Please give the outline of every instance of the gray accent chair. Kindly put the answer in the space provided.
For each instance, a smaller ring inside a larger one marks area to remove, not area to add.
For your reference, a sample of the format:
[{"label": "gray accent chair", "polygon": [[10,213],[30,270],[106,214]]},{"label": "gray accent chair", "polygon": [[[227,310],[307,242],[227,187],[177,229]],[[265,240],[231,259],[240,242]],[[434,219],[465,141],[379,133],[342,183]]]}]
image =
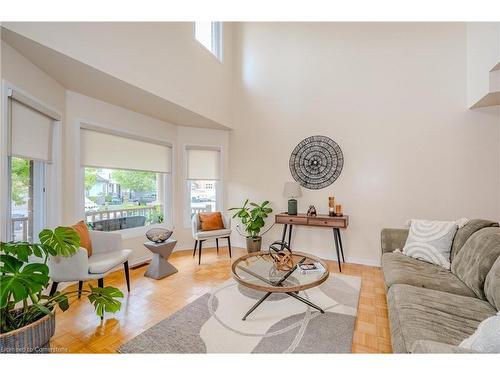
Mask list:
[{"label": "gray accent chair", "polygon": [[129,249],[123,249],[121,235],[117,233],[96,231],[89,231],[92,244],[92,255],[88,257],[87,249],[81,248],[74,254],[68,257],[50,257],[48,263],[50,277],[53,283],[49,294],[53,295],[57,290],[58,284],[62,282],[79,282],[79,299],[84,281],[98,280],[98,287],[104,287],[104,277],[112,271],[118,266],[123,265],[125,273],[128,291],[130,292],[130,285],[128,259],[132,251]]},{"label": "gray accent chair", "polygon": [[439,266],[409,257],[393,251],[404,247],[408,233],[408,229],[383,229],[381,233],[382,265],[387,296],[393,351],[397,353],[467,353],[472,351],[458,347],[459,343],[474,333],[480,322],[491,316],[495,315],[500,308],[500,229],[497,222],[475,219],[458,230],[452,245],[451,260],[451,270],[445,270]]},{"label": "gray accent chair", "polygon": [[224,228],[219,230],[202,231],[201,227],[201,223],[199,219],[199,215],[195,213],[192,216],[191,224],[192,228],[192,235],[195,242],[193,252],[193,258],[196,254],[197,247],[198,249],[198,264],[201,265],[202,244],[206,241],[215,239],[216,243],[217,253],[219,252],[219,238],[226,238],[228,242],[229,256],[231,259],[231,243],[230,239],[231,231],[231,216],[220,213],[222,217]]}]

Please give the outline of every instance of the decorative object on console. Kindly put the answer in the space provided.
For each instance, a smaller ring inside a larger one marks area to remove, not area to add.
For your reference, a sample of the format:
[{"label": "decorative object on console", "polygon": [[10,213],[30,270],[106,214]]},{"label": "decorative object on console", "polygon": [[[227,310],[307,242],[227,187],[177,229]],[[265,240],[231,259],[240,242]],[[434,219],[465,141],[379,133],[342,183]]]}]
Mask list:
[{"label": "decorative object on console", "polygon": [[155,243],[162,243],[169,239],[173,233],[173,231],[163,228],[153,228],[149,230],[148,230],[145,235],[151,241]]},{"label": "decorative object on console", "polygon": [[265,220],[272,211],[272,208],[268,207],[270,201],[265,201],[260,205],[251,201],[249,204],[249,199],[246,199],[243,206],[238,208],[230,208],[229,211],[236,211],[232,218],[239,218],[245,228],[247,249],[248,252],[258,252],[261,250],[262,240],[260,233],[265,224]]},{"label": "decorative object on console", "polygon": [[332,184],[339,176],[342,170],[344,162],[343,154],[338,144],[327,136],[311,136],[301,141],[294,149],[291,154],[289,161],[289,165],[290,171],[294,179],[302,186],[306,188],[315,190],[324,188]]},{"label": "decorative object on console", "polygon": [[336,205],[335,206],[335,216],[339,217],[343,216],[342,209],[342,205],[338,204]]},{"label": "decorative object on console", "polygon": [[280,271],[289,271],[295,266],[294,261],[292,255],[292,251],[286,242],[279,241],[275,241],[270,245],[269,249],[269,253],[273,260],[275,268]]},{"label": "decorative object on console", "polygon": [[317,214],[317,213],[316,209],[314,205],[310,205],[308,210],[307,212],[307,216],[311,216],[315,217]]},{"label": "decorative object on console", "polygon": [[284,197],[289,198],[288,203],[288,209],[287,213],[290,215],[296,215],[297,213],[297,200],[294,198],[301,197],[302,193],[300,186],[301,185],[296,182],[286,182],[284,186],[284,190],[283,193]]},{"label": "decorative object on console", "polygon": [[331,197],[328,197],[329,205],[329,210],[328,215],[332,217],[335,216],[335,199],[332,195]]}]

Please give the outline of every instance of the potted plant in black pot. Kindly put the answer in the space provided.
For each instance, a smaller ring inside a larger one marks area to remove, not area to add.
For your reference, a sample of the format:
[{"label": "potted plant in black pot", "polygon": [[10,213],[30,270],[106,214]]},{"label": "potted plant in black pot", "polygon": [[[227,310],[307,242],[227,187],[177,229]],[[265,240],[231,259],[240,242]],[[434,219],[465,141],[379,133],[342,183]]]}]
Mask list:
[{"label": "potted plant in black pot", "polygon": [[[78,250],[80,243],[80,237],[74,229],[67,227],[58,227],[54,230],[45,229],[40,232],[39,237],[40,243],[16,242],[0,243],[0,353],[17,353],[48,352],[50,348],[49,342],[55,331],[55,310],[58,305],[62,311],[68,310],[71,299],[77,298],[78,291],[58,292],[52,296],[45,294],[44,291],[50,283],[49,270],[47,263],[50,256],[71,256]],[[104,312],[118,312],[122,304],[116,299],[123,297],[122,292],[114,287],[101,288],[89,286],[89,289],[82,290],[82,295],[86,295],[99,316],[103,316]]]},{"label": "potted plant in black pot", "polygon": [[251,201],[249,204],[249,199],[246,199],[242,208],[230,208],[229,211],[236,211],[232,218],[238,218],[243,225],[246,233],[246,243],[248,252],[257,252],[261,250],[262,240],[260,233],[265,224],[265,220],[272,211],[272,209],[268,206],[270,201],[265,201],[260,205]]}]

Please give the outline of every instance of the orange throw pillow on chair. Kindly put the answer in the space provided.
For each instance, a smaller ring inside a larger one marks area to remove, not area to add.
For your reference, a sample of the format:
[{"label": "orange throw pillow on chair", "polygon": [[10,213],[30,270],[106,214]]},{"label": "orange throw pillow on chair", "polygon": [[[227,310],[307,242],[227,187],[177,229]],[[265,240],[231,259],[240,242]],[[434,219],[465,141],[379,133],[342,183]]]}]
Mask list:
[{"label": "orange throw pillow on chair", "polygon": [[224,229],[224,225],[221,214],[220,212],[216,212],[212,213],[199,213],[199,218],[201,223],[201,227],[202,231],[208,231],[215,230]]},{"label": "orange throw pillow on chair", "polygon": [[79,234],[80,238],[80,247],[84,248],[88,251],[88,256],[89,258],[92,254],[92,245],[88,228],[85,222],[83,220],[72,226],[70,227],[72,228]]}]

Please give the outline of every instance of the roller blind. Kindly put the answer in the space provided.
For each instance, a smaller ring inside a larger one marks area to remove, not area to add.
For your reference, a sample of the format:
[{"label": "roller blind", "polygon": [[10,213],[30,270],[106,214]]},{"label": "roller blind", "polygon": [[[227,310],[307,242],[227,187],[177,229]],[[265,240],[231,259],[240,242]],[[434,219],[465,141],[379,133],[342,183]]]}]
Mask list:
[{"label": "roller blind", "polygon": [[171,147],[164,145],[112,134],[82,128],[80,131],[81,162],[82,166],[106,168],[148,171],[160,173],[171,173]]},{"label": "roller blind", "polygon": [[52,159],[53,125],[54,119],[45,115],[38,111],[11,98],[10,100],[11,108],[11,146],[10,155],[29,159],[45,161],[50,163]]},{"label": "roller blind", "polygon": [[192,180],[220,180],[220,151],[212,149],[192,148],[187,148],[187,179]]}]

